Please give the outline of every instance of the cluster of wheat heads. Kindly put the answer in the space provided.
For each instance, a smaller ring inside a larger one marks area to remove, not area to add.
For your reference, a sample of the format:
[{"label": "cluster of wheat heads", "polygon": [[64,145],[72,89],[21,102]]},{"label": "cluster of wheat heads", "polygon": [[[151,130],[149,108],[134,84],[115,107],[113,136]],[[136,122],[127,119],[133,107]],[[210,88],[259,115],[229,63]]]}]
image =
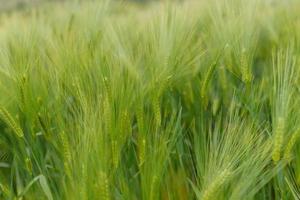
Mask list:
[{"label": "cluster of wheat heads", "polygon": [[168,200],[281,200],[300,199],[300,74],[299,70],[300,48],[300,2],[295,0],[279,1],[219,0],[209,1],[195,1],[152,3],[141,5],[132,3],[101,1],[68,2],[57,4],[48,4],[29,10],[1,15],[0,34],[0,199],[19,200],[87,200]]}]

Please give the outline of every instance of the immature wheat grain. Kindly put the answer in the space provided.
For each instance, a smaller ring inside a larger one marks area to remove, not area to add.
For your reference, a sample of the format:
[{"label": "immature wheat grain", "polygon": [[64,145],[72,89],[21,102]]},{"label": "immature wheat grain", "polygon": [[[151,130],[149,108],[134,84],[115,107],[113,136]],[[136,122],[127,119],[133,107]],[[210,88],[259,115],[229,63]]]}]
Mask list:
[{"label": "immature wheat grain", "polygon": [[87,182],[87,170],[86,163],[82,163],[81,168],[81,180],[79,184],[80,184],[79,191],[80,200],[81,199],[87,199],[87,186],[86,188]]},{"label": "immature wheat grain", "polygon": [[112,147],[112,160],[114,169],[116,169],[118,165],[119,159],[118,144],[116,140],[112,140],[112,145],[111,143]]},{"label": "immature wheat grain", "polygon": [[208,87],[209,83],[213,76],[213,74],[215,70],[217,65],[217,61],[213,63],[208,70],[208,72],[206,74],[202,83],[202,86],[200,91],[200,95],[203,101],[203,104],[206,109],[208,102]]},{"label": "immature wheat grain", "polygon": [[138,128],[140,133],[142,133],[144,130],[144,111],[143,106],[140,102],[137,106],[137,108],[136,115]]},{"label": "immature wheat grain", "polygon": [[220,106],[220,102],[219,98],[214,98],[212,104],[212,111],[213,115],[216,115],[218,110]]},{"label": "immature wheat grain", "polygon": [[24,74],[22,77],[21,83],[20,86],[20,92],[21,104],[21,108],[24,110],[27,104],[27,101],[25,93],[26,88],[27,76]]},{"label": "immature wheat grain", "polygon": [[142,166],[145,160],[146,143],[146,141],[143,136],[138,136],[140,137],[139,142],[138,149],[139,147],[138,151],[139,161],[139,166]]},{"label": "immature wheat grain", "polygon": [[285,149],[283,158],[287,160],[291,160],[292,156],[292,149],[296,143],[300,136],[300,131],[299,131],[295,133],[294,133],[290,139]]},{"label": "immature wheat grain", "polygon": [[150,189],[150,200],[155,200],[155,198],[154,198],[156,195],[155,187],[159,187],[157,186],[158,182],[158,177],[155,175],[153,175],[151,184]]},{"label": "immature wheat grain", "polygon": [[277,122],[274,132],[275,130],[274,147],[272,157],[272,158],[274,162],[278,162],[280,159],[281,155],[281,151],[283,140],[283,135],[285,127],[285,125],[284,118],[280,117],[279,117],[277,121]]},{"label": "immature wheat grain", "polygon": [[217,65],[217,62],[214,62],[209,68],[207,73],[206,73],[202,83],[202,86],[200,91],[200,95],[202,99],[205,99],[207,96],[207,88],[209,83],[212,78],[212,77]]},{"label": "immature wheat grain", "polygon": [[42,129],[45,134],[46,137],[50,136],[49,135],[46,125],[46,124],[43,119],[41,113],[38,113],[38,120],[40,125]]},{"label": "immature wheat grain", "polygon": [[161,124],[161,113],[160,106],[159,97],[157,96],[155,96],[153,100],[153,104],[152,107],[153,105],[154,118],[157,126],[159,127]]},{"label": "immature wheat grain", "polygon": [[251,82],[252,78],[252,76],[249,64],[248,65],[248,61],[246,55],[246,50],[244,49],[242,50],[241,59],[241,67],[242,79],[244,83],[248,83]]},{"label": "immature wheat grain", "polygon": [[105,125],[104,125],[106,129],[106,133],[111,133],[112,129],[112,117],[110,107],[108,96],[106,96],[104,100],[103,111],[105,121]]},{"label": "immature wheat grain", "polygon": [[106,173],[102,171],[100,171],[99,175],[99,179],[100,183],[99,181],[100,193],[100,199],[107,200],[111,199],[110,198],[109,191],[109,185],[108,178]]},{"label": "immature wheat grain", "polygon": [[13,130],[18,137],[23,137],[24,135],[22,130],[19,125],[18,125],[10,114],[4,107],[0,107],[0,118]]},{"label": "immature wheat grain", "polygon": [[120,123],[121,129],[123,133],[122,132],[122,139],[126,139],[124,138],[123,137],[124,137],[128,134],[130,133],[130,129],[131,127],[129,115],[127,110],[124,109],[121,113],[121,120],[120,120],[121,122]]},{"label": "immature wheat grain", "polygon": [[231,175],[231,174],[230,170],[226,169],[225,169],[214,179],[212,183],[208,185],[207,189],[203,192],[202,199],[203,200],[215,200],[216,198],[216,194],[220,188],[226,181]]},{"label": "immature wheat grain", "polygon": [[70,166],[71,156],[69,141],[68,140],[65,132],[63,130],[60,135],[61,140],[62,144],[63,151],[64,163],[64,167],[67,175],[70,176],[71,174]]},{"label": "immature wheat grain", "polygon": [[104,82],[106,93],[108,96],[109,97],[111,97],[112,94],[110,93],[112,93],[111,84],[107,77],[104,77]]},{"label": "immature wheat grain", "polygon": [[31,175],[32,173],[32,163],[30,158],[28,156],[25,160],[26,168],[30,173]]}]

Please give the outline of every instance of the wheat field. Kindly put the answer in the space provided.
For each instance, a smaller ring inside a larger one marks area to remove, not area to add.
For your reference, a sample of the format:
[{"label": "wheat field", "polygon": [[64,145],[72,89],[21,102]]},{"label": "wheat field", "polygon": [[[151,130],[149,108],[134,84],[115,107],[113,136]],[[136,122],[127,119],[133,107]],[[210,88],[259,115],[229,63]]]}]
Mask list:
[{"label": "wheat field", "polygon": [[69,1],[48,2],[0,13],[0,200],[214,200],[300,200],[300,0],[214,0],[150,1],[146,3],[127,1]]}]

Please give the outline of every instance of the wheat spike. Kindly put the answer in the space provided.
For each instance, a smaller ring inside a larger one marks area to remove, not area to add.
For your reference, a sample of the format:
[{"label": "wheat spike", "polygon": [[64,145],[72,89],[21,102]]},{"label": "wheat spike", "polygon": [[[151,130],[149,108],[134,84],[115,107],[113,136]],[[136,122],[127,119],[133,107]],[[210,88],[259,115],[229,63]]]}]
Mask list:
[{"label": "wheat spike", "polygon": [[140,133],[142,133],[144,130],[144,111],[142,103],[141,105],[140,103],[137,107],[136,115],[138,127]]},{"label": "wheat spike", "polygon": [[161,115],[160,104],[158,96],[156,96],[153,100],[153,106],[154,118],[157,126],[159,127],[161,124]]},{"label": "wheat spike", "polygon": [[123,131],[122,137],[130,133],[131,130],[129,129],[131,128],[130,124],[130,120],[129,115],[127,110],[123,110],[121,113],[121,127],[122,133]]},{"label": "wheat spike", "polygon": [[220,187],[224,184],[229,177],[230,177],[231,173],[228,169],[226,169],[222,171],[216,178],[207,188],[203,193],[202,198],[202,200],[213,200],[217,198],[214,196],[218,191]]},{"label": "wheat spike", "polygon": [[30,158],[28,156],[25,160],[26,167],[27,169],[30,173],[31,175],[32,173],[32,163]]},{"label": "wheat spike", "polygon": [[202,86],[200,91],[200,95],[202,99],[205,99],[207,96],[207,88],[209,83],[212,78],[212,77],[217,65],[217,62],[214,62],[210,67],[208,70],[208,72],[206,74],[202,83]]},{"label": "wheat spike", "polygon": [[71,160],[71,156],[69,142],[66,135],[64,131],[62,131],[60,135],[62,143],[63,152],[64,162],[64,167],[66,171],[66,173],[69,177],[71,174],[71,173],[69,165]]},{"label": "wheat spike", "polygon": [[112,117],[110,107],[108,96],[106,96],[106,98],[104,100],[103,111],[104,109],[103,113],[104,111],[105,125],[106,131],[107,133],[111,133],[112,129]]},{"label": "wheat spike", "polygon": [[100,195],[100,199],[107,200],[111,199],[110,198],[109,191],[109,184],[107,174],[105,172],[101,171],[99,174],[99,180],[100,178],[99,183]]},{"label": "wheat spike", "polygon": [[41,127],[44,132],[46,137],[50,136],[49,135],[49,132],[48,132],[46,124],[43,118],[42,117],[41,113],[38,113],[38,121]]},{"label": "wheat spike", "polygon": [[138,156],[139,154],[139,166],[142,166],[145,160],[146,143],[146,140],[143,138],[141,139],[139,139],[139,147],[138,151],[139,149],[138,154],[139,152]]},{"label": "wheat spike", "polygon": [[218,110],[220,106],[220,102],[219,98],[214,98],[212,104],[212,109],[213,115],[216,115]]},{"label": "wheat spike", "polygon": [[299,131],[295,133],[294,133],[290,139],[285,149],[284,154],[284,159],[289,160],[291,160],[292,156],[292,149],[296,143],[300,136],[300,131]]},{"label": "wheat spike", "polygon": [[26,108],[27,102],[25,91],[26,87],[25,87],[27,80],[27,76],[24,74],[22,77],[20,87],[20,92],[21,104],[22,102],[21,108],[24,110]]},{"label": "wheat spike", "polygon": [[150,200],[155,200],[154,196],[155,197],[156,196],[155,191],[155,187],[159,187],[157,186],[158,182],[158,177],[155,175],[153,175],[151,184],[150,189]]},{"label": "wheat spike", "polygon": [[202,84],[200,91],[200,97],[202,98],[204,107],[206,108],[208,104],[208,87],[209,83],[213,76],[213,74],[215,70],[217,65],[217,61],[215,61],[210,67],[208,70],[208,71],[205,76],[203,81]]},{"label": "wheat spike", "polygon": [[13,130],[18,137],[22,138],[24,135],[22,130],[19,125],[18,125],[10,114],[4,107],[0,107],[0,118]]},{"label": "wheat spike", "polygon": [[251,72],[250,67],[248,64],[246,54],[246,50],[244,49],[242,50],[241,61],[241,67],[242,79],[244,83],[248,83],[252,81],[252,76]]},{"label": "wheat spike", "polygon": [[115,140],[113,140],[111,146],[112,144],[112,160],[114,169],[116,169],[118,165],[119,159],[118,144],[119,143]]},{"label": "wheat spike", "polygon": [[80,199],[88,199],[86,198],[87,196],[87,187],[86,189],[87,181],[87,170],[86,165],[84,162],[81,166],[81,180],[79,189],[79,193]]},{"label": "wheat spike", "polygon": [[281,151],[283,140],[283,136],[285,125],[284,119],[281,117],[279,117],[277,122],[275,130],[274,147],[273,151],[272,158],[274,162],[278,162],[280,159],[281,155]]}]

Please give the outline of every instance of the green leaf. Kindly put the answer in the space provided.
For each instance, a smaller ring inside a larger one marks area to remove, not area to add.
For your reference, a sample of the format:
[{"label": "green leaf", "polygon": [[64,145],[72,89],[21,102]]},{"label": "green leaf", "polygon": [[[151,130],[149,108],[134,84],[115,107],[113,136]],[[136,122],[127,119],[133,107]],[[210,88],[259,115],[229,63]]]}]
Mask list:
[{"label": "green leaf", "polygon": [[50,188],[49,187],[46,179],[44,175],[40,175],[39,180],[41,186],[44,192],[48,199],[49,200],[53,200],[53,199]]}]

